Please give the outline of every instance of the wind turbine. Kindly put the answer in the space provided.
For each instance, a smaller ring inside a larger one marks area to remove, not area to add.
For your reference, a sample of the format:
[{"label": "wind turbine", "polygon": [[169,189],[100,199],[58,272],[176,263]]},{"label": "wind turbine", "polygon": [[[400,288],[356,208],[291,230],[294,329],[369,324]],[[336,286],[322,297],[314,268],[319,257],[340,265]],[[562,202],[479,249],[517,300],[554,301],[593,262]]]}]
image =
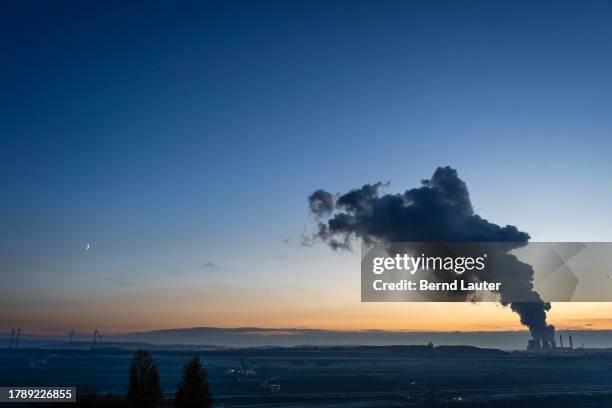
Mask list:
[{"label": "wind turbine", "polygon": [[11,332],[9,346],[9,347],[7,348],[12,349],[14,336],[15,334],[15,328],[13,327]]},{"label": "wind turbine", "polygon": [[21,325],[17,330],[15,344],[15,349],[19,348],[18,347],[18,345],[22,331]]}]

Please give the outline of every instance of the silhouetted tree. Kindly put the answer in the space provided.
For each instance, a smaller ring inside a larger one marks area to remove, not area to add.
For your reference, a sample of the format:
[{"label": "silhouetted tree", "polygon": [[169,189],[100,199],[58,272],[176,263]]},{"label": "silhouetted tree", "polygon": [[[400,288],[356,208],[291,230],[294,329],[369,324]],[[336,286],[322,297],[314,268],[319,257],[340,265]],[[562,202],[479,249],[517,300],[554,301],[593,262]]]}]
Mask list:
[{"label": "silhouetted tree", "polygon": [[154,360],[148,351],[138,350],[134,355],[131,365],[129,375],[129,387],[126,396],[126,400],[130,401],[130,406],[146,408],[151,408],[157,406],[162,399],[162,393],[159,374]]},{"label": "silhouetted tree", "polygon": [[199,358],[194,356],[183,368],[183,377],[181,381],[178,385],[175,401],[177,408],[208,408],[212,407],[214,400],[208,386],[206,369],[202,366]]}]

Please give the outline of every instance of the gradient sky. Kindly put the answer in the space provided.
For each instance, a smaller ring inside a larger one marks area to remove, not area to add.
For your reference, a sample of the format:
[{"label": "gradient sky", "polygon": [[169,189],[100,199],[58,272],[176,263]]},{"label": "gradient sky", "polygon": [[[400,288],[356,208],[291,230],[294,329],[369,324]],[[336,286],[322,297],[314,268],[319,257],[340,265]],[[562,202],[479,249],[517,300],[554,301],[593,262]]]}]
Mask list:
[{"label": "gradient sky", "polygon": [[[469,1],[209,2],[16,2],[4,3],[0,12],[1,86],[0,181],[3,193],[0,202],[0,330],[22,322],[25,332],[58,332],[102,326],[109,332],[191,326],[301,326],[346,329],[466,330],[519,329],[515,314],[496,305],[453,305],[435,304],[360,304],[358,254],[338,254],[321,245],[307,248],[300,245],[300,235],[312,228],[305,199],[313,190],[345,191],[371,181],[390,180],[389,193],[414,187],[441,165],[452,165],[467,183],[477,212],[494,223],[516,225],[538,241],[612,241],[612,77],[612,3],[604,1],[566,2]],[[612,304],[554,305],[549,319],[560,327],[612,327]]]}]

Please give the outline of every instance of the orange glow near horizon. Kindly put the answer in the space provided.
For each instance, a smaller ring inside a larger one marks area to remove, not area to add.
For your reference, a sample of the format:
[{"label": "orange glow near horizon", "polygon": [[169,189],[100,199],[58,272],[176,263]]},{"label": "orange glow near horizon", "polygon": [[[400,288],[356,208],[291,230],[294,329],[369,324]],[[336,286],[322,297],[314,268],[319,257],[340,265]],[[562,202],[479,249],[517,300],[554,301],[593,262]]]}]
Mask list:
[{"label": "orange glow near horizon", "polygon": [[[88,310],[80,308],[72,311],[48,309],[36,319],[23,318],[22,323],[26,333],[59,334],[72,330],[87,332],[96,324],[101,327],[109,334],[152,330],[208,326],[224,328],[247,327],[278,328],[305,328],[343,331],[364,330],[408,331],[508,331],[525,330],[514,313],[509,309],[493,303],[474,304],[466,303],[356,303],[350,306],[342,305],[328,305],[306,308],[291,304],[270,308],[259,305],[244,309],[230,307],[215,311],[206,307],[198,308],[179,303],[159,311],[145,307],[134,307],[129,315],[112,313],[109,309]],[[612,329],[612,319],[608,317],[612,311],[612,303],[557,303],[549,313],[549,321],[561,330],[603,330]],[[4,321],[3,325],[9,327],[12,323]]]},{"label": "orange glow near horizon", "polygon": [[[331,274],[324,270],[312,268],[315,272],[298,282],[294,280],[257,282],[254,278],[248,285],[241,283],[216,283],[200,281],[181,282],[177,280],[167,281],[162,284],[124,285],[110,290],[104,287],[79,292],[71,290],[48,292],[43,296],[26,298],[0,299],[0,308],[5,314],[0,319],[0,330],[6,331],[17,325],[22,325],[25,333],[64,334],[72,330],[83,333],[92,332],[98,325],[106,334],[153,330],[209,326],[225,328],[246,327],[277,328],[304,328],[346,331],[353,330],[426,331],[504,331],[527,330],[520,324],[518,316],[509,309],[496,303],[361,303],[359,282],[351,278],[350,268],[346,274]],[[547,319],[559,329],[612,329],[612,303],[553,303]],[[328,278],[322,279],[317,272]]]}]

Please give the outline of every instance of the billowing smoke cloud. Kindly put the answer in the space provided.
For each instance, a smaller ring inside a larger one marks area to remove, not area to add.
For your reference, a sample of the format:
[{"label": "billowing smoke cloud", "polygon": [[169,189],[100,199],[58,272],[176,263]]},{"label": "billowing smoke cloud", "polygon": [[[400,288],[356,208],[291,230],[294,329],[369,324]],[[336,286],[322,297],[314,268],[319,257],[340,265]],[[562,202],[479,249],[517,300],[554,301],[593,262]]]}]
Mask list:
[{"label": "billowing smoke cloud", "polygon": [[331,194],[321,189],[319,189],[310,195],[308,199],[309,203],[310,210],[314,215],[318,217],[322,217],[330,214],[334,209],[334,196]]},{"label": "billowing smoke cloud", "polygon": [[[520,317],[521,323],[527,326],[535,339],[552,340],[554,335],[554,327],[546,323],[546,313],[550,308],[550,304],[543,301],[533,289],[533,267],[520,261],[508,250],[525,245],[530,236],[510,224],[504,227],[491,223],[474,213],[466,184],[459,178],[456,170],[449,167],[439,167],[429,180],[423,180],[421,187],[408,190],[401,194],[379,194],[380,189],[385,183],[366,184],[345,194],[335,195],[319,189],[308,198],[311,211],[319,220],[315,238],[326,242],[334,249],[350,249],[353,239],[360,239],[367,243],[376,242],[484,242],[509,243],[504,246],[496,246],[497,251],[489,255],[489,260],[495,267],[487,271],[472,271],[464,275],[463,280],[476,281],[490,280],[502,283],[499,295],[502,305],[509,305]],[[449,280],[453,277],[442,272],[436,272],[438,280]],[[448,293],[453,300],[466,294]]]}]

